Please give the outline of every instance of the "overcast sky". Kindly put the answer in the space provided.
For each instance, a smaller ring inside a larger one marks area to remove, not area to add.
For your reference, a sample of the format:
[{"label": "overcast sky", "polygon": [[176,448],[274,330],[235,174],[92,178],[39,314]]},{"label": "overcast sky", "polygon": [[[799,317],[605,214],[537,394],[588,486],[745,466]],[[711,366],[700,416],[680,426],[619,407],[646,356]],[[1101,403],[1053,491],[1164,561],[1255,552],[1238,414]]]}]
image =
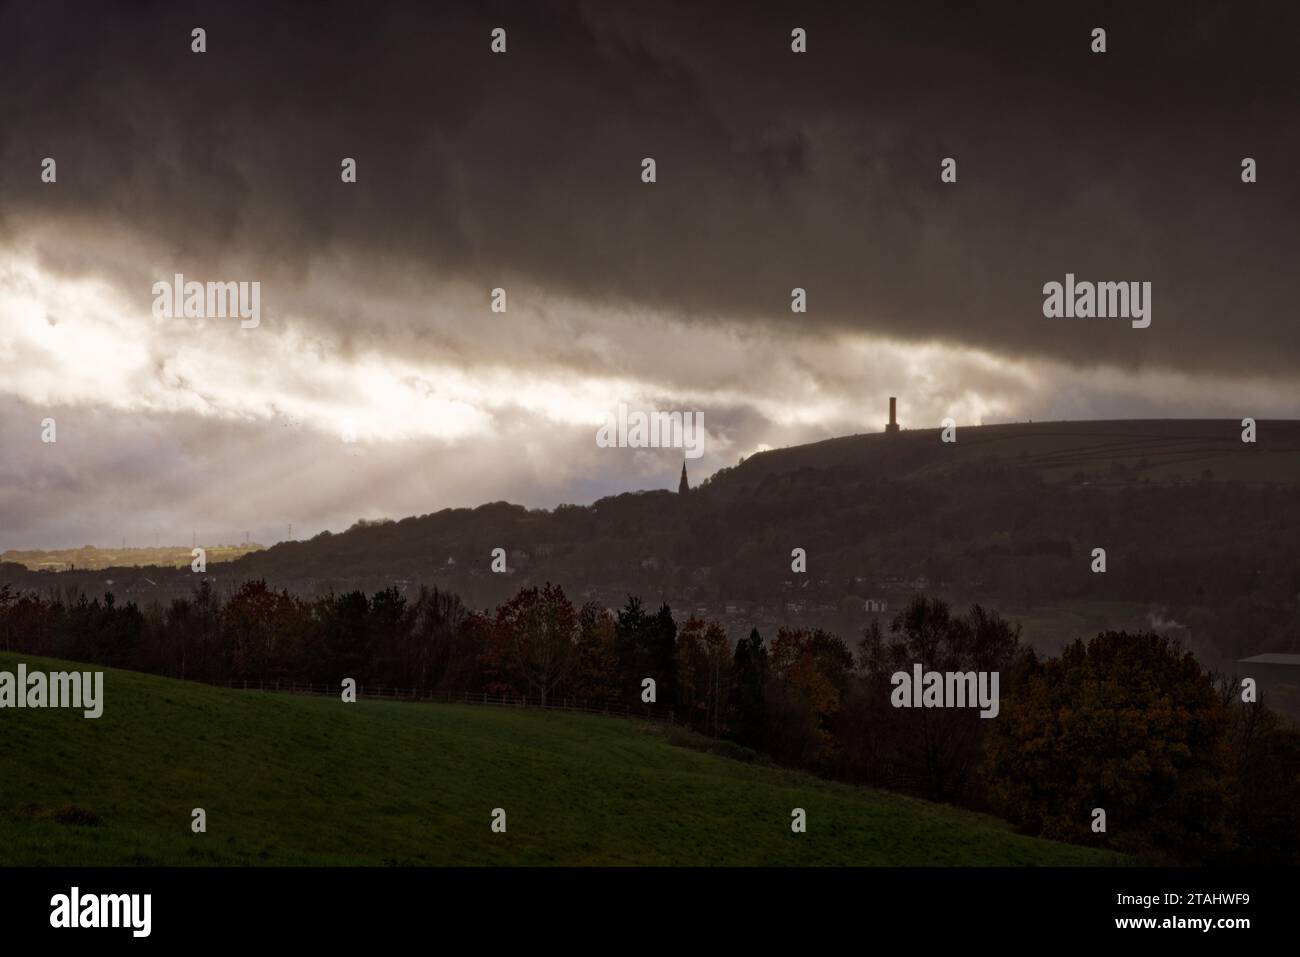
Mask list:
[{"label": "overcast sky", "polygon": [[[274,540],[345,528],[358,518],[397,517],[503,499],[543,508],[638,488],[676,487],[680,451],[597,448],[595,431],[616,406],[700,411],[709,435],[694,481],[756,450],[881,429],[893,394],[905,428],[1028,419],[1300,416],[1297,236],[1300,226],[1299,8],[1294,4],[870,4],[538,3],[308,5],[277,13],[265,3],[0,5],[0,549],[121,543]],[[155,319],[152,286],[179,273],[192,280],[260,282],[261,324]],[[1044,318],[1043,283],[1077,279],[1152,283],[1152,324]],[[791,288],[807,289],[807,313],[791,313]],[[342,158],[357,160],[357,183],[340,182]],[[1258,183],[1241,182],[1242,158],[1257,160]],[[490,52],[492,28],[506,29],[507,53]],[[1091,53],[1093,27],[1106,28],[1107,53]],[[807,30],[807,54],[790,51],[793,28]],[[207,53],[191,53],[193,27],[206,29]],[[957,160],[957,182],[939,181],[944,157]],[[494,287],[506,289],[507,312],[489,310]],[[57,182],[41,182],[43,158],[57,160]],[[644,157],[656,159],[657,182],[641,182]],[[57,442],[41,442],[43,419],[55,419]]]}]

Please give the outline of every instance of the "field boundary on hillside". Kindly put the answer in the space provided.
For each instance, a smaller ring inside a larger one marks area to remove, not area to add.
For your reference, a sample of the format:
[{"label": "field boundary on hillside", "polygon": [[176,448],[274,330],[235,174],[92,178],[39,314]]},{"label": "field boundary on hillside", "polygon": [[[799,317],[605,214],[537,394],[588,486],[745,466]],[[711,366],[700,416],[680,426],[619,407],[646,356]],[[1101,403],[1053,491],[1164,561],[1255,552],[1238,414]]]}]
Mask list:
[{"label": "field boundary on hillside", "polygon": [[[621,718],[632,718],[676,725],[674,711],[645,706],[634,708],[624,702],[599,702],[569,697],[548,700],[544,703],[539,696],[478,693],[430,692],[381,686],[377,688],[357,685],[357,698],[435,704],[458,704],[579,713]],[[213,687],[276,694],[287,694],[326,697],[338,695],[340,690],[324,685],[258,681],[237,681],[232,679],[225,682],[199,682]]]}]

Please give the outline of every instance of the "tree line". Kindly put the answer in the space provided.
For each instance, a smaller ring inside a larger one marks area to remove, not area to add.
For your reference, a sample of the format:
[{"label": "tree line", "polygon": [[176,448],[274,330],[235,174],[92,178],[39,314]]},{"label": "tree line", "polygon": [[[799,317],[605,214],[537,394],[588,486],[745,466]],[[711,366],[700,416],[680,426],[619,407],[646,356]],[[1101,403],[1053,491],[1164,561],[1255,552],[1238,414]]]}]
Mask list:
[{"label": "tree line", "polygon": [[[1165,636],[1111,632],[1068,646],[1059,657],[1043,659],[1021,641],[1020,628],[979,604],[958,615],[943,601],[918,595],[884,628],[873,621],[853,647],[823,629],[781,629],[767,642],[756,629],[733,646],[720,622],[691,617],[679,623],[666,603],[654,610],[632,595],[619,611],[572,602],[556,584],[524,588],[493,610],[470,611],[455,594],[423,586],[410,598],[393,589],[302,598],[251,580],[224,598],[204,579],[189,597],[144,606],[81,594],[41,596],[0,587],[0,649],[217,683],[247,680],[396,687],[434,694],[489,693],[639,706],[651,702],[693,731],[740,745],[731,752],[857,784],[880,787],[1001,814],[1028,833],[1119,850],[1168,863],[1300,863],[1300,732],[1259,703],[1242,702],[1237,682],[1205,672],[1190,653]],[[982,719],[977,708],[898,708],[892,703],[893,675],[917,664],[927,671],[999,673],[1001,705],[997,719]]]}]

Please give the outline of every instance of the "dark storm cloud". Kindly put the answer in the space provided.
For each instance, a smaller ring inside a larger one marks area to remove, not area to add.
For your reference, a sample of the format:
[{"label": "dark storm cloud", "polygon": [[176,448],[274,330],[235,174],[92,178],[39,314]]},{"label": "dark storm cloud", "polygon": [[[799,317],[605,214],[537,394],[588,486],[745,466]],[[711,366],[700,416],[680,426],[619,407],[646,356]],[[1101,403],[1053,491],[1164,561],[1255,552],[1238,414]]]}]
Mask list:
[{"label": "dark storm cloud", "polygon": [[[489,287],[519,281],[599,306],[646,307],[694,320],[825,324],[914,341],[944,340],[1020,357],[1046,354],[1069,362],[1291,374],[1300,366],[1300,336],[1294,316],[1300,73],[1294,69],[1300,10],[1292,4],[1011,4],[569,4],[136,4],[6,6],[0,40],[0,239],[20,237],[34,222],[159,242],[179,268],[209,273],[233,259],[293,280],[326,252],[372,263],[427,290],[452,277]],[[1083,279],[1152,281],[1155,319],[1145,332],[1120,322],[1044,320],[1041,287],[1070,270]],[[42,249],[47,264],[139,281],[130,262],[59,260],[57,245]],[[810,315],[790,316],[790,287],[808,288]],[[361,182],[345,187],[338,180],[341,157],[357,158]],[[39,184],[41,157],[59,160],[58,187]],[[489,30],[508,29],[509,54],[489,54]],[[793,26],[809,30],[809,54],[788,52]],[[1088,52],[1091,27],[1108,29],[1109,53]],[[1260,183],[1240,183],[1241,157],[1259,160]],[[207,28],[209,53],[189,53],[190,28]],[[957,158],[958,184],[940,185],[939,161]],[[641,157],[657,159],[659,183],[639,182]],[[321,314],[322,324],[379,323],[378,318]]]}]

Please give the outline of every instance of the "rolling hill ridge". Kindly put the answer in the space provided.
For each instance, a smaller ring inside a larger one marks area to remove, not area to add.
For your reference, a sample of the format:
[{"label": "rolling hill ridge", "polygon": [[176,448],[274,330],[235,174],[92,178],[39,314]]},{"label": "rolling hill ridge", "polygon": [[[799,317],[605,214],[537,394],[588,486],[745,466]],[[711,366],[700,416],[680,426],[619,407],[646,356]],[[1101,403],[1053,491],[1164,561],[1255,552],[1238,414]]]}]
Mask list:
[{"label": "rolling hill ridge", "polygon": [[[1260,421],[1256,443],[1243,443],[1241,422],[1229,420],[1135,420],[1131,421],[1031,423],[959,428],[951,445],[935,430],[850,436],[756,454],[683,495],[661,490],[617,495],[588,505],[535,510],[500,502],[389,521],[361,522],[346,532],[281,544],[208,569],[221,588],[254,578],[303,594],[432,585],[460,594],[471,607],[493,607],[523,587],[556,581],[575,599],[619,608],[629,594],[670,603],[676,612],[723,619],[734,635],[784,626],[818,625],[852,636],[871,618],[867,608],[896,608],[914,590],[937,594],[955,603],[983,603],[1040,624],[1046,648],[1104,626],[1130,628],[1165,620],[1187,630],[1198,655],[1216,665],[1259,652],[1300,650],[1295,600],[1300,593],[1300,421]],[[70,585],[140,601],[190,593],[197,577],[186,568],[41,574],[5,564],[0,581],[27,588]],[[496,547],[507,552],[507,572],[495,575],[489,566]],[[1092,549],[1107,552],[1107,574],[1091,573]],[[790,571],[795,547],[808,554],[807,574]],[[1100,618],[1076,614],[1081,606],[1107,609]]]}]

